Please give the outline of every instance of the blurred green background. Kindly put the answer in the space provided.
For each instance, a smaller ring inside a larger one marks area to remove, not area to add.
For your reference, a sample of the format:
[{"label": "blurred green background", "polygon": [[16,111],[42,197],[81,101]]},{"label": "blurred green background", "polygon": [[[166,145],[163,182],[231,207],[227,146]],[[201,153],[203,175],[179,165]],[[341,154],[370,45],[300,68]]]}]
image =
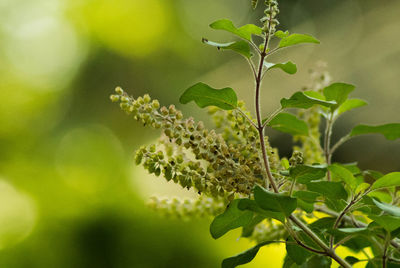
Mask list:
[{"label": "blurred green background", "polygon": [[[199,42],[203,36],[218,41],[230,41],[230,35],[208,29],[208,23],[220,18],[230,18],[237,24],[256,23],[262,12],[261,8],[253,12],[250,8],[250,0],[33,0],[0,0],[0,267],[97,267],[218,267],[221,260],[250,246],[248,242],[236,239],[239,233],[235,232],[215,242],[208,233],[209,219],[185,222],[164,218],[146,208],[145,204],[151,195],[170,196],[192,195],[147,174],[132,163],[133,153],[140,145],[152,142],[160,133],[141,126],[119,110],[118,106],[109,102],[109,95],[118,84],[135,96],[149,93],[163,104],[177,103],[180,93],[195,82],[203,81],[215,87],[232,86],[252,108],[252,86],[251,75],[244,60],[229,52],[220,52]],[[308,70],[319,60],[326,61],[334,80],[356,84],[358,89],[354,94],[365,98],[370,104],[339,120],[335,130],[334,140],[345,134],[358,122],[373,124],[400,121],[400,73],[399,0],[351,0],[335,1],[285,0],[280,3],[281,29],[312,34],[321,40],[321,45],[300,47],[282,52],[276,58],[293,60],[299,67],[299,73],[292,77],[277,72],[267,77],[263,86],[263,105],[265,113],[275,110],[281,98],[289,95],[308,83]],[[334,161],[352,162],[358,161],[360,166],[385,172],[400,170],[400,142],[386,142],[382,137],[371,136],[358,138],[345,144],[335,155]],[[256,261],[246,267],[280,267],[284,254],[279,245],[262,249]],[[271,132],[272,144],[279,147],[282,155],[291,155],[291,137]],[[207,121],[205,112],[190,105],[183,107],[178,106],[187,114]]]}]

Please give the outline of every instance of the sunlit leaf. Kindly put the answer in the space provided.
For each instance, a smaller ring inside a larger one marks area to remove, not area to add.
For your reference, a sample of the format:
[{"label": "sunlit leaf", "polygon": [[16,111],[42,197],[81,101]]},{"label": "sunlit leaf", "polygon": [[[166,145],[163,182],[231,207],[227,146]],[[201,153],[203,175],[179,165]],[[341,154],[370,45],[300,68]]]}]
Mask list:
[{"label": "sunlit leaf", "polygon": [[213,238],[216,239],[222,236],[229,231],[233,229],[247,225],[251,221],[253,217],[253,212],[246,210],[240,210],[237,206],[240,200],[241,199],[235,199],[230,203],[225,212],[215,217],[210,226],[210,232]]},{"label": "sunlit leaf", "polygon": [[357,186],[358,185],[357,180],[353,175],[351,171],[350,171],[344,167],[338,164],[335,164],[328,167],[332,174],[340,179],[346,183],[350,188],[354,190]]},{"label": "sunlit leaf", "polygon": [[283,38],[288,37],[289,35],[289,31],[285,30],[287,31],[284,32],[280,30],[279,30],[275,32],[274,35],[275,36],[282,39]]},{"label": "sunlit leaf", "polygon": [[297,71],[297,65],[290,61],[283,63],[271,63],[264,61],[264,65],[266,68],[268,70],[276,68],[278,68],[289,74],[295,74]]},{"label": "sunlit leaf", "polygon": [[229,110],[233,109],[237,107],[237,98],[236,94],[232,88],[215,89],[205,84],[200,82],[187,89],[180,98],[180,103],[185,104],[191,101],[195,101],[198,106],[202,108],[209,106],[216,106],[220,108],[225,110]]},{"label": "sunlit leaf", "polygon": [[248,41],[252,41],[251,40],[252,35],[261,35],[262,33],[262,29],[256,25],[250,24],[245,25],[239,28],[236,28],[230,20],[226,19],[222,19],[216,21],[211,24],[210,25],[211,28],[219,30],[224,30],[232,33]]},{"label": "sunlit leaf", "polygon": [[326,98],[326,100],[332,101],[336,101],[337,104],[331,107],[331,111],[336,109],[343,103],[347,100],[348,96],[348,94],[354,90],[355,86],[349,84],[343,83],[333,83],[323,89],[323,93]]},{"label": "sunlit leaf", "polygon": [[392,124],[387,124],[374,126],[364,125],[359,125],[353,128],[350,134],[351,137],[359,135],[368,134],[380,134],[384,135],[385,138],[389,140],[395,140],[399,138],[400,138],[400,123],[390,123]]},{"label": "sunlit leaf", "polygon": [[254,191],[254,198],[257,203],[262,209],[267,210],[274,212],[281,212],[288,216],[296,209],[297,205],[297,200],[288,196],[281,194],[273,193],[259,186],[255,186]]},{"label": "sunlit leaf", "polygon": [[299,183],[305,184],[310,182],[314,180],[318,180],[324,177],[327,171],[327,168],[323,166],[317,165],[313,166],[305,165],[298,165],[294,167],[289,168],[290,176],[294,179]]},{"label": "sunlit leaf", "polygon": [[351,110],[357,108],[364,106],[368,104],[366,101],[359,99],[348,99],[342,103],[339,107],[337,111],[339,115],[343,113]]},{"label": "sunlit leaf", "polygon": [[229,258],[224,259],[222,263],[222,268],[233,268],[238,266],[244,264],[251,262],[257,254],[259,250],[261,247],[275,242],[273,241],[267,241],[259,244],[243,252]]},{"label": "sunlit leaf", "polygon": [[374,190],[387,187],[396,186],[400,186],[400,172],[394,172],[387,174],[375,181],[372,185],[371,189]]},{"label": "sunlit leaf", "polygon": [[314,105],[321,105],[326,107],[330,107],[337,104],[336,103],[335,101],[327,101],[315,98],[308,95],[307,96],[307,92],[296,92],[288,99],[284,98],[280,100],[282,108],[302,108],[307,109],[313,106]]},{"label": "sunlit leaf", "polygon": [[245,41],[242,40],[233,42],[225,43],[218,43],[210,41],[204,38],[202,39],[203,43],[213,46],[219,49],[225,49],[223,50],[229,49],[227,50],[232,50],[242,55],[247,58],[251,58],[253,56],[252,55],[249,44]]},{"label": "sunlit leaf", "polygon": [[282,132],[287,133],[294,135],[303,135],[307,136],[309,131],[308,128],[307,124],[302,120],[298,119],[295,115],[287,113],[279,113],[267,124],[272,128]]},{"label": "sunlit leaf", "polygon": [[284,37],[281,40],[278,47],[280,48],[287,47],[303,43],[314,43],[318,44],[321,42],[312,36],[305,34],[291,34],[291,35]]}]

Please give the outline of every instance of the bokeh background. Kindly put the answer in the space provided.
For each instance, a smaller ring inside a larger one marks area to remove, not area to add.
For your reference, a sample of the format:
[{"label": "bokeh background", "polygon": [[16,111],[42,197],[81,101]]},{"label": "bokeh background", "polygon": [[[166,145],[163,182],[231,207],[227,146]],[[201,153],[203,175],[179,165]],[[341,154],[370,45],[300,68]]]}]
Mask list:
[{"label": "bokeh background", "polygon": [[[149,93],[163,104],[177,103],[180,93],[195,82],[203,81],[215,87],[232,86],[251,108],[253,83],[246,61],[230,52],[221,52],[200,43],[202,36],[218,41],[230,41],[232,36],[209,29],[207,25],[218,18],[230,18],[238,25],[257,22],[262,13],[261,8],[253,12],[248,0],[0,0],[0,266],[10,268],[41,267],[136,267],[140,268],[185,267],[218,267],[221,260],[250,246],[245,240],[237,241],[237,231],[215,242],[208,233],[209,219],[185,222],[161,217],[147,208],[145,204],[151,195],[170,196],[192,195],[147,174],[139,167],[135,167],[132,160],[135,149],[156,139],[158,132],[144,128],[120,111],[118,106],[109,102],[109,95],[118,84],[135,96]],[[284,60],[290,59],[298,64],[299,72],[294,76],[288,76],[277,71],[267,77],[263,86],[263,111],[267,113],[277,109],[280,98],[288,96],[308,83],[308,71],[319,60],[325,61],[334,80],[356,84],[358,90],[351,96],[361,96],[371,104],[338,120],[333,140],[345,134],[358,122],[373,124],[400,121],[400,36],[400,2],[395,0],[349,0],[337,1],[285,0],[280,3],[281,29],[312,34],[320,39],[322,44],[318,46],[303,46],[284,51],[274,58]],[[345,144],[335,155],[335,161],[358,162],[360,166],[385,172],[400,170],[400,141],[388,142],[378,136],[356,138]],[[280,267],[284,254],[280,245],[261,249],[256,261],[246,267]],[[291,141],[289,136],[271,132],[273,146],[278,146],[282,155],[291,155]],[[191,105],[184,107],[178,106],[188,115],[207,121],[206,114]]]}]

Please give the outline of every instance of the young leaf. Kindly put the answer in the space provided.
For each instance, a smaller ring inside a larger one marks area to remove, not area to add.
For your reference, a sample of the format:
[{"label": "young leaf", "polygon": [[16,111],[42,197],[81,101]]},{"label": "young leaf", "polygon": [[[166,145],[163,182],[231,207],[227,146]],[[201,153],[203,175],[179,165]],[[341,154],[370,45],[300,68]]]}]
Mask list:
[{"label": "young leaf", "polygon": [[195,101],[198,106],[202,108],[209,106],[216,106],[224,110],[229,110],[233,109],[237,107],[237,98],[236,94],[232,88],[215,89],[205,84],[200,82],[187,89],[180,98],[180,102],[183,104],[186,104],[191,101]]},{"label": "young leaf", "polygon": [[348,94],[354,90],[355,86],[349,84],[341,83],[334,83],[323,89],[323,93],[326,98],[326,100],[332,101],[336,101],[337,104],[331,107],[331,110],[334,110],[338,108],[341,104],[345,102],[348,96]]},{"label": "young leaf", "polygon": [[248,41],[252,41],[251,40],[252,35],[261,35],[262,33],[262,29],[256,25],[250,24],[245,25],[239,28],[236,28],[230,20],[226,19],[221,19],[210,24],[210,27],[217,30],[224,30],[232,33]]},{"label": "young leaf", "polygon": [[400,138],[400,123],[392,123],[390,124],[379,125],[377,126],[359,125],[352,129],[351,133],[350,134],[351,137],[364,134],[380,134],[384,135],[385,138],[389,140],[395,140],[399,138]]},{"label": "young leaf", "polygon": [[309,191],[320,193],[324,196],[328,197],[328,198],[336,200],[340,199],[347,200],[348,195],[342,184],[343,183],[337,182],[319,181],[321,182],[313,182],[306,184]]},{"label": "young leaf", "polygon": [[400,186],[400,172],[393,172],[388,174],[387,174],[375,181],[372,185],[371,190],[375,190],[377,189],[389,187],[394,186]]},{"label": "young leaf", "polygon": [[204,38],[203,37],[202,42],[211,46],[217,47],[217,49],[226,49],[235,51],[247,58],[251,58],[253,56],[252,55],[249,44],[245,41],[242,40],[234,42],[224,43],[218,43],[210,41]]},{"label": "young leaf", "polygon": [[287,113],[278,113],[268,124],[268,126],[272,127],[272,128],[282,132],[287,133],[294,135],[302,135],[307,136],[309,131],[308,132],[308,127],[306,123],[302,120],[298,119],[295,115]]},{"label": "young leaf", "polygon": [[314,105],[321,105],[326,107],[330,107],[337,104],[336,103],[335,101],[326,101],[312,97],[308,95],[307,96],[307,92],[300,92],[300,91],[295,93],[288,99],[284,98],[280,100],[282,108],[302,108],[307,109],[313,106]]},{"label": "young leaf", "polygon": [[393,216],[400,217],[400,208],[396,206],[395,206],[385,203],[380,202],[374,199],[373,200],[373,201],[376,205],[378,207],[385,212]]},{"label": "young leaf", "polygon": [[314,43],[318,44],[321,42],[312,36],[304,34],[291,34],[291,35],[284,37],[281,40],[278,47],[280,48],[287,47],[303,43]]},{"label": "young leaf", "polygon": [[391,216],[387,215],[373,216],[375,215],[369,215],[368,217],[373,220],[379,225],[389,232],[393,231],[400,227],[400,218],[398,217]]},{"label": "young leaf", "polygon": [[313,166],[305,165],[298,165],[290,168],[289,172],[290,176],[294,179],[299,183],[305,184],[310,182],[314,180],[318,180],[324,177],[327,171],[327,168],[323,166],[319,166],[317,165]]},{"label": "young leaf", "polygon": [[233,268],[238,266],[244,264],[251,262],[254,258],[258,252],[261,247],[275,242],[271,241],[267,241],[259,244],[237,255],[224,259],[222,263],[222,268]]},{"label": "young leaf", "polygon": [[251,221],[253,217],[253,212],[240,210],[237,206],[241,199],[235,199],[230,203],[225,212],[215,217],[210,226],[210,232],[213,238],[216,239],[222,236],[229,231],[233,229],[247,225]]},{"label": "young leaf", "polygon": [[297,200],[288,196],[281,194],[273,193],[259,186],[255,186],[254,191],[254,196],[255,200],[260,207],[265,210],[275,212],[281,212],[288,216],[296,209],[297,205]]},{"label": "young leaf", "polygon": [[354,190],[357,186],[358,185],[357,180],[353,175],[351,171],[350,171],[344,167],[338,164],[335,164],[328,167],[328,168],[332,173],[332,174],[336,176],[346,183],[350,188]]},{"label": "young leaf", "polygon": [[285,30],[287,31],[284,32],[280,30],[279,30],[275,32],[274,35],[275,36],[282,39],[283,38],[288,37],[289,35],[289,31]]},{"label": "young leaf", "polygon": [[266,68],[268,70],[276,68],[278,68],[289,74],[294,74],[297,72],[297,68],[296,64],[295,64],[290,61],[283,63],[271,63],[264,61],[264,65]]},{"label": "young leaf", "polygon": [[342,103],[339,107],[337,111],[339,115],[343,113],[351,110],[357,108],[364,106],[368,104],[366,101],[359,99],[348,99]]}]

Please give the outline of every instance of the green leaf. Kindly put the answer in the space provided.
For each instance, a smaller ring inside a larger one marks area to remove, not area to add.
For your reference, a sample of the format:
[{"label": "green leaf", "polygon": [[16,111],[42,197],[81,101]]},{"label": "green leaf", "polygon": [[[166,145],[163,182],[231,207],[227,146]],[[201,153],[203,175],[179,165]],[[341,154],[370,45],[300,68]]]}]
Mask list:
[{"label": "green leaf", "polygon": [[262,209],[257,203],[255,200],[245,199],[240,199],[238,206],[239,210],[248,210],[256,213],[256,214],[261,216],[265,218],[273,218],[279,221],[284,222],[285,220],[285,215],[281,212],[275,212],[267,210]]},{"label": "green leaf", "polygon": [[361,228],[338,228],[339,231],[345,233],[352,234],[357,233],[361,233],[367,231],[367,227],[361,227],[363,228],[359,227]]},{"label": "green leaf", "polygon": [[338,115],[342,114],[343,113],[351,110],[357,108],[364,106],[368,104],[366,101],[359,99],[348,99],[342,103],[339,107],[337,111],[338,111]]},{"label": "green leaf", "polygon": [[297,205],[297,200],[288,196],[281,194],[273,193],[259,186],[255,186],[254,191],[254,196],[256,203],[257,201],[258,206],[265,210],[275,212],[281,212],[288,216],[296,209]]},{"label": "green leaf", "polygon": [[230,203],[225,212],[215,217],[210,226],[210,232],[213,238],[216,239],[222,236],[229,231],[233,229],[247,225],[251,221],[253,217],[253,212],[240,210],[237,206],[241,199],[235,199]]},{"label": "green leaf", "polygon": [[313,182],[306,184],[309,191],[320,193],[328,198],[336,200],[340,199],[347,200],[348,195],[342,184],[343,183],[337,182],[319,181],[321,182]]},{"label": "green leaf", "polygon": [[[260,215],[255,215],[253,218],[247,225],[243,226],[242,231],[241,237],[250,237],[252,234],[254,230],[255,226],[263,220],[265,219],[265,217]],[[239,205],[238,206],[239,208]]]},{"label": "green leaf", "polygon": [[303,210],[308,213],[312,213],[314,210],[314,204],[312,203],[307,202],[301,199],[298,199],[297,202],[298,207],[302,209]]},{"label": "green leaf", "polygon": [[338,164],[335,164],[328,167],[328,168],[332,173],[334,175],[346,183],[350,188],[354,190],[357,186],[358,185],[357,180],[353,175],[351,171],[350,171],[346,168]]},{"label": "green leaf", "polygon": [[273,241],[267,241],[259,244],[237,255],[224,259],[222,263],[222,268],[233,268],[238,266],[244,264],[251,262],[257,254],[259,250],[261,247],[275,242]]},{"label": "green leaf", "polygon": [[372,185],[371,190],[374,190],[387,187],[396,186],[400,186],[400,172],[394,172],[387,174],[375,181]]},{"label": "green leaf", "polygon": [[228,49],[237,52],[247,58],[251,58],[252,56],[251,50],[249,45],[247,42],[242,40],[234,42],[224,43],[218,43],[210,41],[204,38],[203,37],[202,42],[211,46],[217,47],[217,49]]},{"label": "green leaf", "polygon": [[362,183],[360,184],[356,187],[356,188],[354,192],[356,194],[362,193],[363,192],[371,186],[369,183]]},{"label": "green leaf", "polygon": [[398,217],[391,216],[387,215],[373,216],[375,215],[369,215],[368,217],[373,220],[379,225],[389,232],[393,231],[398,228],[400,227],[400,218]]},{"label": "green leaf", "polygon": [[276,68],[278,68],[289,74],[295,74],[297,71],[297,65],[290,61],[283,63],[271,63],[264,61],[264,65],[266,68],[268,70]]},{"label": "green leaf", "polygon": [[349,84],[343,83],[333,83],[323,89],[323,93],[326,98],[326,100],[332,101],[336,101],[337,104],[331,107],[332,111],[337,109],[340,105],[346,101],[349,93],[353,91],[355,88],[355,86]]},{"label": "green leaf", "polygon": [[302,247],[297,244],[292,237],[290,237],[287,239],[286,246],[286,250],[288,255],[296,264],[300,265],[304,263],[311,255],[311,253]]},{"label": "green leaf", "polygon": [[304,264],[300,267],[303,268],[330,268],[332,263],[332,259],[326,256],[314,255]]},{"label": "green leaf", "polygon": [[400,138],[400,123],[390,123],[392,124],[387,124],[374,126],[364,125],[359,125],[353,128],[350,134],[351,137],[359,135],[368,134],[380,134],[384,135],[385,138],[389,140],[395,140],[399,138]]},{"label": "green leaf", "polygon": [[373,201],[376,205],[378,207],[385,212],[393,216],[400,217],[400,208],[396,206],[391,205],[386,203],[380,202],[374,199],[373,200]]},{"label": "green leaf", "polygon": [[282,39],[283,38],[288,37],[289,35],[289,31],[285,30],[287,31],[284,32],[280,30],[279,30],[275,32],[274,35],[275,36]]},{"label": "green leaf", "polygon": [[252,35],[261,35],[262,33],[262,29],[256,25],[250,24],[245,25],[239,28],[236,28],[230,20],[226,19],[221,19],[210,24],[210,27],[217,30],[224,30],[234,34],[248,41],[252,41],[251,40]]},{"label": "green leaf", "polygon": [[352,256],[347,256],[345,259],[345,261],[352,265],[360,261],[359,260],[359,259]]},{"label": "green leaf", "polygon": [[205,84],[200,82],[187,89],[180,98],[180,103],[185,104],[189,103],[190,101],[194,101],[201,108],[209,106],[216,106],[224,110],[229,110],[233,109],[237,107],[237,98],[236,94],[232,88],[215,89]]},{"label": "green leaf", "polygon": [[298,119],[295,115],[287,113],[278,113],[267,125],[276,130],[294,135],[302,135],[307,136],[309,132],[307,124],[302,120]]},{"label": "green leaf", "polygon": [[317,198],[321,195],[319,193],[307,191],[297,191],[293,193],[293,197],[295,197],[299,200],[300,199],[306,202],[307,202],[311,203],[316,202]]},{"label": "green leaf", "polygon": [[305,165],[298,165],[294,167],[291,167],[289,170],[290,177],[294,178],[299,183],[305,184],[310,182],[314,180],[318,180],[324,177],[327,171],[327,168],[323,166],[317,165],[313,166]]},{"label": "green leaf", "polygon": [[304,34],[291,34],[291,35],[284,37],[281,40],[278,47],[280,48],[287,47],[303,43],[314,43],[318,44],[321,42],[312,36]]},{"label": "green leaf", "polygon": [[335,101],[326,101],[312,97],[308,95],[307,96],[307,92],[300,92],[300,91],[295,93],[288,99],[284,98],[280,101],[282,108],[302,108],[307,109],[313,106],[314,105],[321,105],[326,107],[330,107],[337,104],[336,103]]}]

